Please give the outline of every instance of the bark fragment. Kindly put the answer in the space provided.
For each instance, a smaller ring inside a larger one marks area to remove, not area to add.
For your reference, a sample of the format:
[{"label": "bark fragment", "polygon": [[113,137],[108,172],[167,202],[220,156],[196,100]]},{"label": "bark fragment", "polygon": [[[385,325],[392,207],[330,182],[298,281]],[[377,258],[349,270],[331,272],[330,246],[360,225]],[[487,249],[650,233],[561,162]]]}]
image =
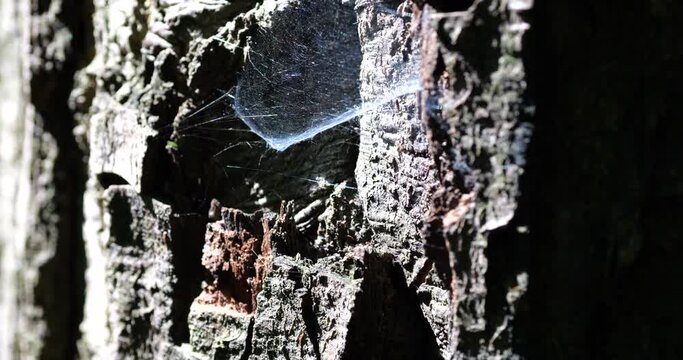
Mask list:
[{"label": "bark fragment", "polygon": [[[521,12],[530,8],[531,2],[478,0],[465,12],[439,13],[428,4],[422,9],[425,22],[423,80],[427,91],[422,103],[422,117],[427,128],[432,156],[438,170],[439,187],[434,193],[424,232],[426,239],[426,250],[445,282],[450,283],[451,301],[456,310],[452,315],[454,324],[450,342],[457,357],[472,358],[487,356],[512,356],[514,352],[511,341],[515,301],[508,303],[488,295],[488,288],[493,287],[521,288],[516,278],[501,278],[490,284],[493,275],[486,273],[489,268],[487,249],[493,233],[508,225],[515,214],[519,192],[519,180],[525,166],[525,152],[531,129],[527,121],[531,115],[526,99],[525,69],[521,58],[522,38],[529,25],[521,18]],[[503,303],[502,309],[487,310],[487,302]]]},{"label": "bark fragment", "polygon": [[200,304],[227,307],[239,312],[248,313],[253,312],[256,306],[256,297],[261,288],[270,258],[269,218],[261,213],[247,215],[237,210],[227,208],[223,213],[224,220],[208,224],[202,259],[202,264],[210,274],[210,279],[204,284],[202,293],[196,301]]}]

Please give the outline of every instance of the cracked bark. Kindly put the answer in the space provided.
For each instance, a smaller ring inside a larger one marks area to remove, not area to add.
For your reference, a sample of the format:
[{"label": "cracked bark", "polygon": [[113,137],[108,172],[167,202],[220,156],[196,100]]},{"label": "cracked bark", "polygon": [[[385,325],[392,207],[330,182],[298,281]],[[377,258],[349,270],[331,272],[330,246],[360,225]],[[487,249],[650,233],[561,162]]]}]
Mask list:
[{"label": "cracked bark", "polygon": [[[189,137],[182,131],[207,119],[189,115],[236,82],[248,37],[274,20],[275,1],[224,1],[37,0],[27,4],[0,0],[0,184],[0,358],[296,359],[676,358],[678,352],[680,248],[675,219],[681,211],[680,122],[675,122],[683,53],[675,27],[683,10],[672,1],[625,1],[620,4],[629,14],[619,17],[609,5],[578,1],[533,4],[531,0],[419,1],[355,1],[353,9],[362,52],[360,94],[366,101],[383,92],[410,57],[420,57],[423,91],[358,119],[358,133],[327,132],[280,153],[239,145],[258,140],[252,133],[219,131],[220,126],[199,127]],[[282,8],[299,0],[276,0]],[[225,103],[219,115],[232,116]]]}]

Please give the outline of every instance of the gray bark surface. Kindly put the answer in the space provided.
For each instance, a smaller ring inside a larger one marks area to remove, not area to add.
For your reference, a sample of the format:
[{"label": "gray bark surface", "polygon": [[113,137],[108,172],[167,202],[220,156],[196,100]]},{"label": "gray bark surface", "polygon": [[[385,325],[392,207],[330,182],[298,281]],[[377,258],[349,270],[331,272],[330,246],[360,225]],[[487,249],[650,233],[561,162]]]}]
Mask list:
[{"label": "gray bark surface", "polygon": [[[3,214],[0,229],[0,253],[2,257],[0,272],[1,301],[0,358],[30,358],[61,359],[74,357],[82,313],[84,285],[84,243],[81,235],[83,186],[85,178],[83,155],[72,132],[75,122],[68,105],[69,94],[73,87],[73,77],[76,70],[85,60],[84,49],[87,41],[88,7],[81,2],[65,0],[52,2],[22,2],[4,1],[0,3],[2,20],[0,67],[2,71],[0,79],[3,89],[0,124],[3,155],[0,164],[2,183],[0,198]],[[64,12],[67,7],[77,12]]]},{"label": "gray bark surface", "polygon": [[[0,359],[486,359],[675,358],[680,352],[680,236],[676,226],[681,202],[680,123],[677,119],[683,53],[674,24],[681,23],[681,6],[670,1],[622,1],[628,16],[617,16],[610,5],[578,1],[535,4],[532,0],[416,1],[358,0],[352,3],[362,58],[358,71],[360,97],[367,102],[382,96],[401,78],[417,74],[424,89],[415,95],[404,96],[349,123],[279,152],[274,151],[236,119],[228,95],[249,59],[249,40],[256,32],[271,33],[305,0],[174,1],[85,0],[0,1]],[[321,7],[319,17],[333,16]]]}]

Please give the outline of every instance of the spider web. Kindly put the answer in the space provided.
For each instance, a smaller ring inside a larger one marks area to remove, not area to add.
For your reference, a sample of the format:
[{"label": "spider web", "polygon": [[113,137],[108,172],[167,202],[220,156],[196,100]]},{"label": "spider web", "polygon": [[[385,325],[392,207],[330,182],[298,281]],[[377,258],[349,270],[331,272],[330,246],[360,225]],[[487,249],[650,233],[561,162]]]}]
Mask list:
[{"label": "spider web", "polygon": [[[292,0],[277,2],[278,6],[270,16],[269,22],[261,25],[249,41],[246,63],[235,87],[233,107],[237,116],[254,132],[276,150],[283,150],[294,144],[311,138],[321,132],[348,121],[366,112],[375,110],[397,98],[421,90],[416,71],[409,72],[408,76],[399,79],[380,96],[364,103],[360,97],[359,71],[362,57],[358,34],[356,16],[352,2],[339,0]],[[407,64],[417,70],[416,63]]]}]

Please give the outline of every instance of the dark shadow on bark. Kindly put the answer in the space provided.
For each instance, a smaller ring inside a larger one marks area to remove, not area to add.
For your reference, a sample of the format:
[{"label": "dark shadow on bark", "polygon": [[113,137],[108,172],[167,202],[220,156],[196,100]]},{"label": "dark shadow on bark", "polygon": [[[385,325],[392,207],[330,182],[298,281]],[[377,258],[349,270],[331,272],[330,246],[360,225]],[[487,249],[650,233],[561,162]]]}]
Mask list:
[{"label": "dark shadow on bark", "polygon": [[301,301],[302,309],[302,316],[304,320],[306,327],[306,331],[308,336],[311,341],[316,357],[316,359],[320,360],[321,356],[319,346],[319,341],[320,327],[314,312],[314,305],[313,300],[311,294],[307,291],[303,296]]},{"label": "dark shadow on bark", "polygon": [[605,3],[582,1],[536,2],[530,34],[534,53],[529,56],[529,84],[534,90],[537,106],[534,137],[531,144],[525,189],[533,210],[530,215],[531,249],[529,308],[522,314],[528,330],[524,353],[531,358],[575,359],[636,358],[676,359],[681,352],[680,331],[675,325],[683,321],[681,277],[683,270],[679,260],[683,255],[676,216],[681,214],[683,171],[679,154],[683,153],[679,107],[681,95],[683,48],[680,41],[681,5],[676,2],[650,2],[631,0],[622,2],[615,8]]},{"label": "dark shadow on bark", "polygon": [[192,302],[201,292],[201,286],[204,275],[204,269],[201,263],[202,251],[206,226],[206,219],[198,215],[173,215],[171,222],[171,237],[170,248],[173,255],[173,264],[174,274],[177,280],[173,289],[173,297],[171,337],[174,344],[178,345],[189,342],[188,316]]},{"label": "dark shadow on bark", "polygon": [[428,0],[423,2],[429,3],[433,7],[439,12],[447,12],[464,11],[468,9],[474,2],[474,0]]},{"label": "dark shadow on bark", "polygon": [[343,359],[442,359],[434,335],[420,308],[418,299],[413,289],[408,287],[402,268],[387,255],[367,254],[365,258],[366,268],[361,292],[357,295],[353,315],[350,322]]},{"label": "dark shadow on bark", "polygon": [[[35,107],[37,118],[36,128],[49,134],[54,139],[58,152],[53,167],[54,193],[48,208],[40,208],[38,217],[46,231],[44,241],[56,241],[53,257],[39,269],[39,279],[35,291],[35,303],[42,308],[47,329],[41,354],[41,359],[72,359],[77,357],[77,342],[81,335],[79,327],[83,317],[83,307],[85,296],[85,249],[82,235],[83,215],[82,205],[86,179],[85,155],[76,142],[73,132],[76,122],[68,104],[69,96],[74,84],[73,78],[77,70],[89,62],[92,56],[92,24],[93,4],[87,0],[63,0],[56,16],[59,24],[66,27],[71,35],[66,57],[62,63],[56,65],[53,59],[40,58],[39,66],[31,68],[31,102]],[[30,43],[34,54],[48,56],[47,48],[57,35],[53,32],[42,32],[34,27]],[[52,1],[40,0],[35,3],[32,16],[40,16],[51,10]],[[35,161],[41,161],[44,154],[37,153]],[[41,133],[35,132],[36,140],[39,144],[43,141],[38,137]],[[52,233],[51,225],[55,227],[56,234]],[[41,228],[35,228],[36,233],[40,234]],[[46,66],[50,62],[54,67]],[[54,224],[52,219],[58,219]]]},{"label": "dark shadow on bark", "polygon": [[[530,244],[529,235],[526,231],[528,223],[524,217],[526,210],[526,203],[520,203],[517,212],[517,216],[505,227],[492,231],[489,237],[489,241],[486,251],[489,266],[486,275],[487,292],[486,305],[486,338],[491,340],[495,336],[493,347],[499,349],[503,349],[519,347],[519,343],[524,340],[523,332],[518,329],[516,316],[518,308],[526,305],[526,294],[522,295],[521,301],[516,301],[512,304],[508,302],[508,293],[513,287],[526,286],[526,279],[528,268]],[[505,330],[495,335],[501,325],[505,325]],[[524,279],[518,279],[519,275]]]}]

